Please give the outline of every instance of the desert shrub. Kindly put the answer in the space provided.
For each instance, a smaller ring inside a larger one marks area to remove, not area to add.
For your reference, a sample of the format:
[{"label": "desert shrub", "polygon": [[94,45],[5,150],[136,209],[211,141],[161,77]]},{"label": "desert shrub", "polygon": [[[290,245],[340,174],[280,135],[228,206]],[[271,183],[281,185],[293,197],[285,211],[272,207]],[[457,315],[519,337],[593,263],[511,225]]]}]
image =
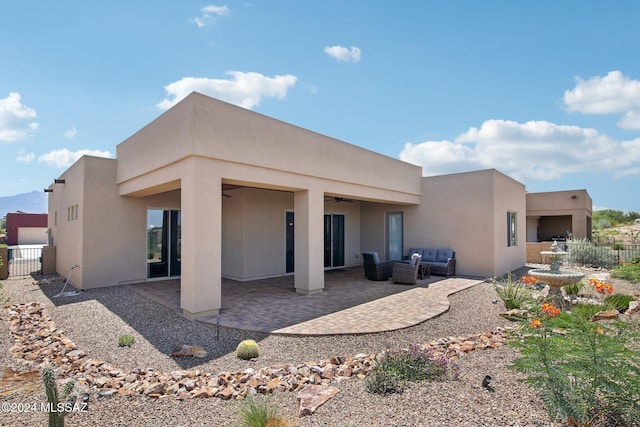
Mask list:
[{"label": "desert shrub", "polygon": [[118,341],[118,345],[121,347],[130,347],[134,344],[135,340],[136,339],[132,336],[127,334],[122,334],[121,336],[120,334]]},{"label": "desert shrub", "polygon": [[608,295],[604,300],[604,305],[609,309],[617,309],[620,313],[624,313],[629,307],[629,303],[635,300],[635,297],[629,295],[621,294],[616,294],[612,295]]},{"label": "desert shrub", "polygon": [[236,356],[244,360],[249,360],[258,357],[259,353],[259,348],[257,343],[253,340],[244,340],[237,345],[236,352]]},{"label": "desert shrub", "polygon": [[635,257],[628,262],[622,263],[617,265],[612,272],[612,277],[617,278],[622,280],[626,280],[632,283],[640,283],[640,257]]},{"label": "desert shrub", "polygon": [[494,288],[498,296],[503,302],[507,309],[520,309],[533,301],[531,288],[520,280],[515,280],[515,276],[510,273],[505,277],[507,278],[494,279]]},{"label": "desert shrub", "polygon": [[278,410],[277,406],[265,399],[257,400],[253,398],[246,398],[239,406],[239,414],[243,422],[242,427],[287,427],[290,425],[288,421],[278,414]]},{"label": "desert shrub", "polygon": [[402,393],[404,389],[404,381],[392,373],[383,369],[375,369],[365,378],[365,387],[368,392],[383,395],[395,393]]},{"label": "desert shrub", "polygon": [[617,262],[616,258],[611,251],[609,247],[597,246],[593,244],[587,239],[568,239],[567,244],[569,255],[569,262],[576,265],[580,265],[606,268],[608,269],[613,267]]},{"label": "desert shrub", "polygon": [[539,390],[551,418],[576,426],[596,425],[614,420],[620,425],[637,426],[640,418],[640,354],[638,347],[640,336],[636,325],[619,320],[607,322],[591,322],[589,318],[603,307],[595,305],[578,306],[570,312],[562,312],[555,318],[543,317],[524,322],[521,335],[512,337],[507,343],[521,350],[521,355],[510,367],[527,375],[525,381]]},{"label": "desert shrub", "polygon": [[365,385],[368,392],[380,394],[398,393],[404,391],[404,385],[406,381],[442,380],[447,379],[450,373],[453,378],[458,379],[458,364],[450,363],[444,355],[436,356],[431,349],[425,349],[416,344],[412,344],[408,349],[384,352],[376,358],[376,364],[365,380]]}]

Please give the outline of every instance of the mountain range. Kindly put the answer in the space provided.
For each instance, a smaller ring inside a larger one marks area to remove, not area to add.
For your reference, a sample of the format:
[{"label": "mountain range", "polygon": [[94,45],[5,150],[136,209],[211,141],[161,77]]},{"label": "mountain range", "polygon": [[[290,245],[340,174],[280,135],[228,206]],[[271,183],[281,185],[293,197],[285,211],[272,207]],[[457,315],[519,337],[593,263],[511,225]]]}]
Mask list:
[{"label": "mountain range", "polygon": [[48,209],[48,199],[46,193],[39,191],[32,191],[34,192],[18,194],[13,196],[0,197],[0,218],[5,217],[7,213],[13,213],[19,211],[27,213],[47,213]]}]

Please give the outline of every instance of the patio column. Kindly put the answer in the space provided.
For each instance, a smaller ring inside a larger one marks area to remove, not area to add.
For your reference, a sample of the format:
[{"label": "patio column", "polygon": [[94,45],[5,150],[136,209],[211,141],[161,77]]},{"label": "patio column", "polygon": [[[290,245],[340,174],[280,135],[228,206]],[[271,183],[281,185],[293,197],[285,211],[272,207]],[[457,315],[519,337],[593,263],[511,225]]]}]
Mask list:
[{"label": "patio column", "polygon": [[324,264],[323,260],[324,240],[323,216],[324,212],[324,192],[315,189],[294,192],[294,201],[295,221],[294,225],[295,247],[295,283],[296,293],[311,294],[322,292],[324,285]]},{"label": "patio column", "polygon": [[193,157],[185,161],[185,168],[181,182],[181,212],[182,217],[181,230],[181,306],[184,316],[191,319],[211,315],[217,315],[221,307],[221,226],[222,222],[221,205],[221,178],[211,166],[207,167],[207,160]]}]

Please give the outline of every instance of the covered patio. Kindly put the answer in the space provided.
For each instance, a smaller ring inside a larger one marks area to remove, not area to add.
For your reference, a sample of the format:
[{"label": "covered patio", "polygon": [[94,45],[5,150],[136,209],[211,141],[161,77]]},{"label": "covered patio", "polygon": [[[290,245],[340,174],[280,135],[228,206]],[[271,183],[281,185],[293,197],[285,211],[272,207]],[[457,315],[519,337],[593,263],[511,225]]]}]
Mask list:
[{"label": "covered patio", "polygon": [[[325,335],[373,333],[401,329],[415,325],[445,312],[449,307],[447,296],[482,282],[482,279],[432,277],[421,280],[414,286],[398,285],[390,281],[370,281],[363,276],[361,267],[325,271],[325,292],[305,296],[295,292],[293,276],[289,276],[245,282],[222,279],[222,307],[219,315],[202,317],[198,321],[218,326],[285,335]],[[181,313],[180,302],[180,279],[129,285],[131,289],[145,297]]]}]

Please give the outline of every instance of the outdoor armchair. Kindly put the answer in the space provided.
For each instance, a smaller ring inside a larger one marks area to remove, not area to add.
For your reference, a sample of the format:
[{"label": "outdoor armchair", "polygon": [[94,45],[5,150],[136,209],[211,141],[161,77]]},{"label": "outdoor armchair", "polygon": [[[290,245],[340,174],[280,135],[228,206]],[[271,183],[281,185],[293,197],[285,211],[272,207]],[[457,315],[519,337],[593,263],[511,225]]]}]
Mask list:
[{"label": "outdoor armchair", "polygon": [[395,283],[412,284],[416,284],[419,269],[422,256],[417,254],[413,254],[410,261],[408,263],[404,262],[397,262],[394,266],[392,272],[392,281]]},{"label": "outdoor armchair", "polygon": [[370,280],[380,281],[388,279],[391,275],[395,261],[380,261],[379,257],[377,252],[366,252],[362,254],[363,258],[364,272],[366,277]]}]

